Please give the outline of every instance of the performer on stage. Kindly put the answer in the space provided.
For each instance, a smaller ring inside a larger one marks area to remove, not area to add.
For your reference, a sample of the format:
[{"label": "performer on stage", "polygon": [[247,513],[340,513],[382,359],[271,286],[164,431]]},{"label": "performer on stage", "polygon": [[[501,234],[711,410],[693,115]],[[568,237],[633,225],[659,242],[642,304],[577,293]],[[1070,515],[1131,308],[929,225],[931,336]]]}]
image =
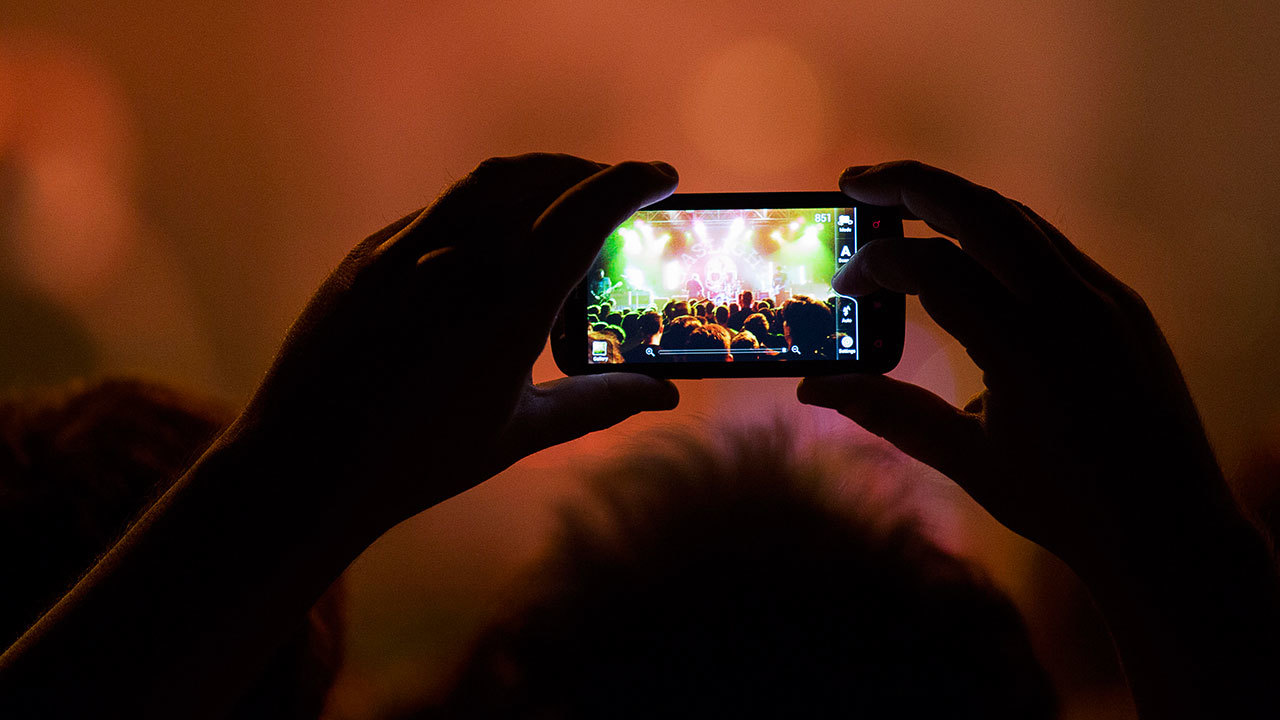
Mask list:
[{"label": "performer on stage", "polygon": [[686,290],[689,298],[701,298],[705,297],[705,289],[697,273],[693,273],[686,285]]},{"label": "performer on stage", "polygon": [[781,266],[777,266],[772,279],[772,294],[776,296],[779,293],[787,286],[787,275]]},{"label": "performer on stage", "polygon": [[612,283],[611,279],[606,275],[604,269],[599,269],[597,277],[593,281],[590,287],[592,295],[596,302],[602,302],[607,296]]},{"label": "performer on stage", "polygon": [[596,303],[608,302],[614,289],[619,286],[621,282],[614,284],[606,274],[604,269],[599,269],[597,277],[591,284],[589,289]]}]

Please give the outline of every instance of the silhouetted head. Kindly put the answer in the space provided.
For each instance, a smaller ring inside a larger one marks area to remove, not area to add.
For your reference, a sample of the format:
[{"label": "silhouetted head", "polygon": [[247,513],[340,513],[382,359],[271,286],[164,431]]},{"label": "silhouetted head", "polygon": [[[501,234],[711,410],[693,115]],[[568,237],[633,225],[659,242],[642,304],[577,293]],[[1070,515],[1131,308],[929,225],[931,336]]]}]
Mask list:
[{"label": "silhouetted head", "polygon": [[553,717],[557,718],[782,717],[1043,719],[1057,714],[1051,686],[1033,654],[1019,613],[979,570],[939,549],[911,523],[871,496],[837,499],[820,467],[797,461],[783,432],[764,427],[714,449],[676,436],[649,445],[663,450],[612,462],[594,482],[598,504],[567,513],[561,534],[535,573],[531,597],[483,634],[443,706],[432,709],[428,717]]},{"label": "silhouetted head", "polygon": [[635,336],[639,331],[639,314],[634,312],[628,312],[622,317],[621,327],[628,338]]},{"label": "silhouetted head", "polygon": [[726,361],[732,359],[729,353],[730,341],[730,334],[728,330],[720,325],[708,324],[693,330],[688,339],[686,347],[691,350],[716,351],[723,351],[723,354],[700,354],[691,359],[702,361]]},{"label": "silhouetted head", "polygon": [[[235,413],[218,403],[154,384],[133,380],[109,380],[87,385],[79,383],[55,390],[30,391],[0,400],[0,582],[0,627],[6,647],[50,608],[119,538],[133,521],[169,488],[231,422]],[[313,608],[308,626],[289,640],[241,704],[235,717],[316,718],[341,660],[341,588],[336,589]]]},{"label": "silhouetted head", "polygon": [[769,323],[767,318],[762,313],[753,313],[747,316],[743,323],[743,330],[750,332],[758,338],[763,338],[769,336]]},{"label": "silhouetted head", "polygon": [[730,342],[730,347],[735,350],[740,349],[748,350],[751,349],[759,349],[760,345],[756,336],[750,331],[745,330],[734,335]]},{"label": "silhouetted head", "polygon": [[690,307],[688,302],[684,301],[669,301],[664,310],[664,319],[668,324],[677,317],[686,316],[690,314]]},{"label": "silhouetted head", "polygon": [[640,336],[646,340],[661,332],[663,328],[662,317],[657,312],[649,311],[640,316],[638,323],[638,329]]},{"label": "silhouetted head", "polygon": [[64,390],[25,392],[0,403],[0,550],[4,555],[5,592],[0,592],[0,613],[6,646],[39,618],[157,497],[189,466],[234,416],[215,404],[195,402],[166,388],[132,381],[111,381],[89,386],[74,385]]},{"label": "silhouetted head", "polygon": [[659,344],[662,349],[671,350],[685,349],[690,335],[696,328],[703,326],[702,319],[686,315],[681,315],[668,322],[664,330]]},{"label": "silhouetted head", "polygon": [[798,345],[803,354],[814,354],[827,347],[826,340],[833,328],[833,315],[825,303],[806,296],[796,296],[787,301],[782,309],[785,330],[789,344]]},{"label": "silhouetted head", "polygon": [[620,346],[625,343],[627,337],[625,332],[620,326],[613,324],[606,324],[597,331],[599,334],[612,336],[615,345]]}]

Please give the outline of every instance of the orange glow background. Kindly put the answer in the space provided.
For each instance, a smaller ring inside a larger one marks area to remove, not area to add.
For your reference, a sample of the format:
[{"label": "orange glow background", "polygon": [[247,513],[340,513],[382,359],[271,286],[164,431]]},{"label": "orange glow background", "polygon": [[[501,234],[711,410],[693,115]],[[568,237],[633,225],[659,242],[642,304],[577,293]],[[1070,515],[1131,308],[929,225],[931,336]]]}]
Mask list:
[{"label": "orange glow background", "polygon": [[[1025,201],[1145,296],[1170,339],[1229,474],[1280,433],[1280,141],[1280,11],[1268,2],[1112,1],[858,3],[674,2],[558,2],[220,3],[6,0],[0,26],[0,286],[58,308],[84,331],[92,351],[47,369],[51,381],[76,370],[141,374],[243,402],[265,370],[287,326],[325,274],[360,237],[430,200],[486,156],[554,149],[606,161],[663,159],[678,167],[685,191],[831,189],[842,167],[909,156],[949,168]],[[329,709],[331,717],[362,718],[438,687],[445,671],[552,529],[555,505],[579,492],[578,467],[600,463],[647,429],[675,423],[694,428],[782,415],[810,441],[828,444],[869,440],[835,415],[795,404],[792,380],[684,382],[678,412],[638,420],[529,459],[478,489],[401,525],[349,570],[349,661]],[[945,543],[986,563],[1039,627],[1055,622],[1028,579],[1041,554],[988,520],[946,482],[916,466],[915,481],[933,488],[927,508]],[[894,373],[962,402],[980,386],[962,351],[912,306],[904,364]],[[1066,698],[1072,715],[1125,717],[1131,711],[1096,688]],[[4,361],[40,350],[36,338],[2,337]],[[1063,352],[1106,352],[1064,339]],[[522,279],[487,279],[519,292]],[[557,374],[545,355],[535,375]]]}]

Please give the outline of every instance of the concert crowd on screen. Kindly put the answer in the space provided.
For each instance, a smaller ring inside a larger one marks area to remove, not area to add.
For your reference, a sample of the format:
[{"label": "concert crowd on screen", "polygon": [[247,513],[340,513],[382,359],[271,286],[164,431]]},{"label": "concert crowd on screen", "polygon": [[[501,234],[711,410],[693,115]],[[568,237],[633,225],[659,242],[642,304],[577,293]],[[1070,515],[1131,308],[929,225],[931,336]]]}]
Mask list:
[{"label": "concert crowd on screen", "polygon": [[833,359],[840,334],[834,332],[834,297],[824,301],[798,294],[777,305],[770,299],[756,300],[751,291],[738,294],[738,301],[725,304],[701,297],[669,300],[660,308],[615,309],[608,301],[588,307],[587,317],[590,340],[608,342],[608,363],[652,362],[659,359],[693,361],[724,361],[806,359]]}]

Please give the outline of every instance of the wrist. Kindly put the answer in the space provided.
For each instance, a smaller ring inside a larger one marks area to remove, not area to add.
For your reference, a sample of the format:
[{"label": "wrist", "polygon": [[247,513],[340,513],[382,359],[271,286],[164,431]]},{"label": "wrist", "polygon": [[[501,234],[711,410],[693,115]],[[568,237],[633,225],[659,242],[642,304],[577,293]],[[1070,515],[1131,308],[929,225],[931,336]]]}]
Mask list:
[{"label": "wrist", "polygon": [[271,422],[247,410],[209,449],[190,471],[191,480],[198,484],[207,476],[217,482],[238,484],[235,494],[243,505],[243,511],[274,519],[301,537],[324,536],[352,559],[394,524],[375,511],[376,487],[365,478],[357,461],[340,440],[300,426]]},{"label": "wrist", "polygon": [[1267,537],[1247,519],[1232,501],[1184,508],[1175,512],[1166,507],[1159,517],[1136,523],[1101,543],[1093,543],[1088,551],[1075,554],[1067,560],[1101,603],[1109,596],[1149,595],[1154,600],[1166,592],[1177,592],[1179,597],[1195,596],[1201,589],[1209,593],[1228,593],[1247,586],[1256,597],[1277,595],[1277,579],[1274,555]]},{"label": "wrist", "polygon": [[1180,521],[1149,524],[1106,555],[1096,555],[1087,563],[1074,565],[1106,620],[1142,717],[1252,717],[1246,710],[1262,705],[1275,710],[1274,675],[1280,668],[1280,584],[1269,542],[1239,511],[1187,513]]},{"label": "wrist", "polygon": [[1137,572],[1150,572],[1172,562],[1183,568],[1204,562],[1232,547],[1262,541],[1263,536],[1248,522],[1212,458],[1205,462],[1189,462],[1180,467],[1133,464],[1115,468],[1104,478],[1094,478],[1088,485],[1099,489],[1091,502],[1077,506],[1078,519],[1068,523],[1052,549],[1082,577],[1125,577]]}]

